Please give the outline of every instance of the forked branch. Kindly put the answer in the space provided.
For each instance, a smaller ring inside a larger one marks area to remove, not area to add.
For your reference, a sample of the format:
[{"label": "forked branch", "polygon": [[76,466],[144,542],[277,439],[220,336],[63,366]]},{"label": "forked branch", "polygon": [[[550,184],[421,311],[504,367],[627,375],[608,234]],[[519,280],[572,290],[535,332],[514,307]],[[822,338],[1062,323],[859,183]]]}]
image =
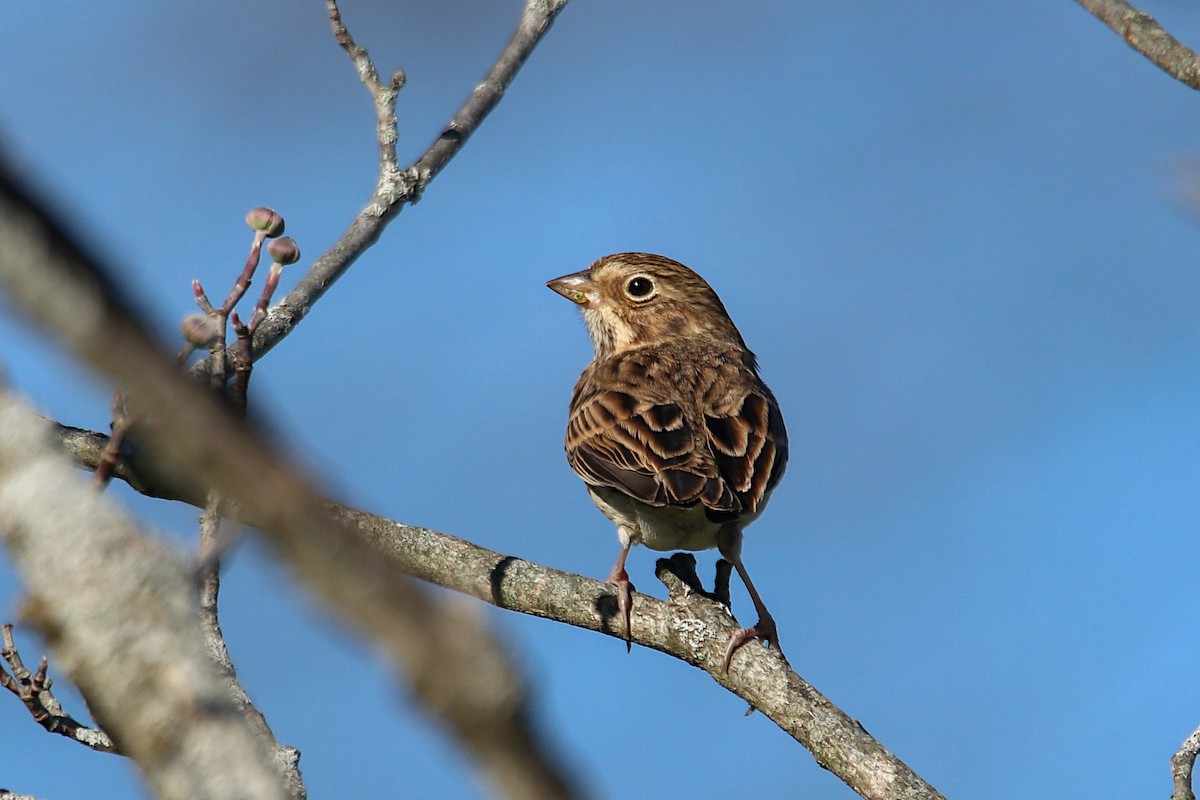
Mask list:
[{"label": "forked branch", "polygon": [[[398,167],[395,154],[396,121],[395,112],[396,95],[403,84],[403,72],[395,72],[388,84],[382,81],[366,50],[357,44],[345,26],[335,0],[326,0],[334,36],[351,57],[364,84],[371,93],[376,109],[376,128],[381,154],[376,190],[337,242],[315,261],[292,291],[272,309],[255,334],[253,345],[254,359],[260,358],[289,334],[324,294],[380,236],[389,223],[406,205],[417,202],[430,182],[445,168],[502,98],[519,71],[569,0],[528,0],[514,33],[491,69],[423,154],[407,168]],[[206,359],[193,366],[198,374],[210,369]]]}]

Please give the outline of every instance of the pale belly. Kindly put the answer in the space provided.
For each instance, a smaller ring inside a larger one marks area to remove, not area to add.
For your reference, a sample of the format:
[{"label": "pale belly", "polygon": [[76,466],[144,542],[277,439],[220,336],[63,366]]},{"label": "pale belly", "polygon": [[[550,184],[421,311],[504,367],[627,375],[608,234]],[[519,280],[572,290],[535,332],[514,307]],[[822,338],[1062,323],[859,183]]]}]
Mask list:
[{"label": "pale belly", "polygon": [[655,507],[641,503],[616,490],[605,487],[589,487],[589,491],[598,508],[619,527],[618,533],[623,542],[627,538],[633,543],[641,543],[653,550],[666,551],[686,550],[698,551],[717,547],[718,533],[724,525],[709,520],[700,504],[687,508]]}]

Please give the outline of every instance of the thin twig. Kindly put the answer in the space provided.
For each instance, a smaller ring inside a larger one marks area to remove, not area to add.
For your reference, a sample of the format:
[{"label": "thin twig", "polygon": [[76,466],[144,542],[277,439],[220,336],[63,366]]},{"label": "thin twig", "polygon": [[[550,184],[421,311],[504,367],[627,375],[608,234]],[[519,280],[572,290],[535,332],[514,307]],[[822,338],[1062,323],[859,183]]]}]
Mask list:
[{"label": "thin twig", "polygon": [[262,246],[267,237],[266,231],[256,230],[248,256],[242,272],[231,288],[220,308],[224,315],[229,315],[250,286],[255,272],[260,262]]},{"label": "thin twig", "polygon": [[229,674],[233,674],[233,667],[220,627],[218,612],[218,605],[220,582],[220,564],[218,556],[221,520],[221,501],[215,494],[210,497],[200,518],[199,539],[199,608],[201,624],[210,653],[221,669]]},{"label": "thin twig", "polygon": [[84,725],[67,714],[51,690],[52,682],[48,675],[48,660],[44,657],[40,660],[37,672],[31,673],[25,666],[13,639],[13,626],[5,623],[0,629],[0,656],[10,669],[7,673],[0,665],[0,686],[7,689],[18,697],[30,712],[34,720],[48,732],[64,736],[97,751],[111,753],[119,752],[110,737],[102,730]]},{"label": "thin twig", "polygon": [[242,322],[235,310],[232,321],[236,339],[232,353],[232,365],[234,376],[229,395],[233,408],[244,418],[248,412],[248,389],[253,367],[252,348],[252,329]]},{"label": "thin twig", "polygon": [[[448,164],[501,100],[506,90],[568,0],[528,0],[516,30],[494,65],[426,151],[408,167],[401,169],[386,160],[385,143],[394,133],[394,98],[381,107],[380,102],[388,94],[371,91],[376,103],[377,129],[382,155],[376,190],[339,240],[313,263],[306,274],[289,293],[273,308],[255,334],[253,352],[255,360],[261,358],[291,332],[324,294],[380,236],[391,221],[405,206],[419,200],[425,188]],[[191,369],[196,376],[211,370],[211,357],[196,362]],[[340,13],[336,22],[331,18],[334,34],[338,36]],[[350,53],[357,67],[361,60],[355,51]],[[368,76],[365,81],[370,90],[372,79]]]},{"label": "thin twig", "polygon": [[122,392],[118,388],[114,393],[112,403],[112,415],[111,434],[101,462],[93,476],[93,485],[102,490],[108,485],[120,460],[120,453],[124,438],[132,422],[132,418],[128,409]]},{"label": "thin twig", "polygon": [[1200,90],[1200,56],[1172,36],[1151,16],[1123,0],[1076,0],[1079,4],[1107,25],[1127,42],[1129,46],[1143,55],[1162,70],[1182,83],[1194,89]]},{"label": "thin twig", "polygon": [[210,497],[200,521],[200,555],[197,569],[200,625],[208,652],[228,690],[230,696],[248,722],[254,727],[262,738],[274,747],[276,760],[285,777],[287,791],[294,800],[304,800],[308,795],[299,768],[300,753],[296,748],[279,743],[264,714],[254,704],[238,677],[220,626],[218,604],[220,584],[220,556],[230,540],[230,536],[221,534],[222,512],[220,501],[215,494]]},{"label": "thin twig", "polygon": [[398,127],[395,109],[398,94],[405,84],[406,76],[402,70],[395,71],[387,84],[383,83],[373,62],[366,49],[357,44],[344,24],[336,0],[327,0],[327,11],[336,41],[347,53],[355,64],[360,80],[372,95],[377,115],[377,137],[380,147],[380,177],[394,178],[399,169],[396,151],[396,144],[398,140]]}]

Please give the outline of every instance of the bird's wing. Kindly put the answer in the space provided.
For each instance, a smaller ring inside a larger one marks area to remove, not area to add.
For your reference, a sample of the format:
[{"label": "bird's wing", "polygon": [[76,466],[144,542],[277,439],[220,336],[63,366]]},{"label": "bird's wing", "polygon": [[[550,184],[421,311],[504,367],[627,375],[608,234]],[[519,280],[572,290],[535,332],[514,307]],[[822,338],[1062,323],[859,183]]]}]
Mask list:
[{"label": "bird's wing", "polygon": [[750,370],[748,379],[743,366],[723,362],[720,369],[699,371],[699,384],[687,385],[687,393],[694,396],[690,415],[683,407],[689,403],[663,400],[664,392],[648,392],[650,399],[639,399],[636,387],[615,382],[620,388],[605,387],[610,382],[582,379],[573,399],[566,440],[568,460],[573,469],[591,485],[612,487],[653,506],[691,506],[700,501],[715,519],[755,512],[783,473],[788,451],[781,413],[769,391]]},{"label": "bird's wing", "polygon": [[707,443],[721,477],[736,497],[743,513],[757,513],[785,471],[788,455],[788,439],[781,412],[771,392],[757,377],[747,391],[730,396],[728,403],[711,405],[704,413]]}]

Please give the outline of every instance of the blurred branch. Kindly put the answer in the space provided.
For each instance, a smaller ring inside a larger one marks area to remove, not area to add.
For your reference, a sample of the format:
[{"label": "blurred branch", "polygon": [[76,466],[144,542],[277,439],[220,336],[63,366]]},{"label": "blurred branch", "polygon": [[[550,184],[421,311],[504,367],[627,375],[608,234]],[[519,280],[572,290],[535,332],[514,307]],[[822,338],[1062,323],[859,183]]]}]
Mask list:
[{"label": "blurred branch", "polygon": [[1182,83],[1194,89],[1200,90],[1200,56],[1172,36],[1151,16],[1122,0],[1076,0],[1080,5],[1107,25],[1127,42],[1129,46],[1143,55],[1162,70]]},{"label": "blurred branch", "polygon": [[[197,493],[193,487],[185,483],[172,480],[155,467],[154,460],[136,451],[132,451],[117,461],[112,474],[126,483],[136,491],[148,497],[181,501],[200,508],[205,506],[207,496]],[[103,451],[110,437],[101,433],[51,422],[55,436],[71,458],[77,463],[85,466],[90,470],[95,470],[104,456]]]},{"label": "blurred branch", "polygon": [[[407,168],[398,168],[395,153],[396,127],[395,100],[404,80],[402,71],[394,73],[389,83],[383,84],[366,50],[356,44],[343,24],[335,0],[327,0],[332,30],[339,44],[348,52],[375,103],[381,155],[377,185],[370,199],[338,241],[315,261],[298,285],[272,309],[254,336],[253,351],[256,360],[277,345],[302,320],[321,297],[381,235],[389,223],[406,205],[418,202],[428,184],[445,168],[496,105],[568,0],[527,0],[517,28],[494,65],[426,151]],[[192,366],[193,374],[202,374],[210,368],[210,360],[204,358]]]},{"label": "blurred branch", "polygon": [[[662,558],[657,571],[670,593],[670,602],[634,593],[632,640],[704,670],[720,685],[749,703],[812,752],[819,764],[837,775],[864,798],[938,798],[942,796],[784,662],[764,648],[744,647],[736,653],[728,674],[723,668],[724,649],[737,624],[723,607],[689,590],[685,581]],[[343,505],[331,504],[328,509],[350,526],[382,556],[404,573],[503,608],[622,638],[616,618],[616,600],[611,585],[506,555],[448,534],[400,523]],[[82,435],[75,429],[61,429],[79,465],[93,470],[103,449],[103,434]]]},{"label": "blurred branch", "polygon": [[134,759],[157,796],[165,798],[264,798],[287,800],[281,775],[272,765],[267,746],[233,705],[203,647],[197,622],[189,569],[172,549],[144,534],[108,500],[81,481],[32,412],[0,386],[0,536],[30,595],[24,616],[41,629],[65,669],[88,701],[89,709],[120,750]]},{"label": "blurred branch", "polygon": [[[484,634],[473,614],[434,603],[399,575],[404,572],[508,608],[617,636],[611,586],[493,552],[456,538],[329,504],[253,429],[238,422],[211,397],[182,382],[94,263],[18,191],[5,186],[0,202],[0,280],[39,321],[87,361],[126,387],[154,421],[142,434],[158,477],[143,484],[190,501],[217,490],[245,520],[263,528],[302,581],[404,665],[415,697],[443,720],[469,749],[503,795],[515,797],[554,797],[570,795],[569,787],[542,748],[529,721],[525,688],[495,641]],[[739,651],[728,674],[723,668],[724,650],[734,625],[724,608],[688,591],[686,583],[660,562],[671,601],[635,595],[633,640],[697,666],[777,723],[858,793],[867,798],[941,798],[936,791],[772,653],[753,647]],[[376,193],[342,238],[271,313],[254,339],[257,356],[284,338],[328,288],[378,236],[404,205],[415,201],[495,105],[566,0],[529,0],[517,30],[495,66],[425,154],[406,170],[389,170],[384,150]],[[103,436],[74,432],[68,437],[77,455]],[[118,467],[118,478],[132,472]]]},{"label": "blurred branch", "polygon": [[[146,448],[170,483],[182,486],[189,497],[218,493],[235,513],[258,524],[297,578],[362,633],[381,645],[404,670],[415,698],[455,733],[502,796],[526,798],[573,796],[567,780],[547,750],[530,718],[527,686],[499,642],[476,624],[465,623],[460,613],[430,599],[351,530],[329,516],[324,498],[267,439],[211,394],[178,372],[173,358],[159,348],[98,265],[61,226],[15,183],[6,165],[0,163],[0,282],[12,301],[77,356],[121,385],[146,419],[132,444]],[[97,719],[125,750],[125,743],[107,718]],[[62,662],[73,675],[74,656],[65,647]],[[88,683],[90,690],[104,693],[103,683]],[[106,607],[121,608],[109,598]],[[129,754],[147,766],[131,748]],[[189,591],[191,575],[183,581]]]},{"label": "blurred branch", "polygon": [[1194,767],[1200,748],[1200,728],[1196,728],[1184,741],[1179,749],[1171,758],[1171,767],[1173,782],[1172,800],[1196,800],[1192,785]]}]

